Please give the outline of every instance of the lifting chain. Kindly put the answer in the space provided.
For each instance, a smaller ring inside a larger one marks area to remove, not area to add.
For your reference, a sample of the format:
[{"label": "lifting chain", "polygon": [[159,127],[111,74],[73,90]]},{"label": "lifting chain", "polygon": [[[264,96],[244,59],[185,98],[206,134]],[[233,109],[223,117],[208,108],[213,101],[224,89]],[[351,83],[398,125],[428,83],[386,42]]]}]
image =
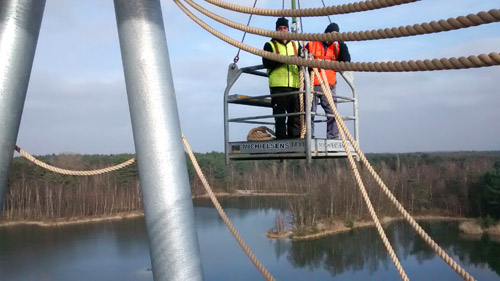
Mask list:
[{"label": "lifting chain", "polygon": [[[236,64],[239,60],[239,56],[241,49],[242,48],[239,48],[236,55],[233,60],[234,63]],[[247,26],[249,26],[251,19],[253,15],[254,14],[250,14],[247,24]],[[242,38],[241,43],[243,43],[246,36],[247,32],[245,31]],[[254,9],[258,0],[255,0],[253,6]]]}]

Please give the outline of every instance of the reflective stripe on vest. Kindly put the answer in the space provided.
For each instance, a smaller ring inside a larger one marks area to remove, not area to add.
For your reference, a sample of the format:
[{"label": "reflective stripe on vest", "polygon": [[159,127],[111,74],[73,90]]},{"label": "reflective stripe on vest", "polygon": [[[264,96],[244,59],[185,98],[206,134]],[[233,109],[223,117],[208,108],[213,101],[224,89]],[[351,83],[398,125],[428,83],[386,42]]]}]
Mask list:
[{"label": "reflective stripe on vest", "polygon": [[[267,69],[267,73],[269,78],[269,87],[286,87],[299,88],[299,68],[295,65],[288,65],[284,64],[276,68],[271,71]],[[289,41],[285,45],[281,42],[274,40],[269,42],[272,47],[274,53],[286,56],[296,56],[298,52],[298,43],[295,41]]]},{"label": "reflective stripe on vest", "polygon": [[[337,42],[335,42],[328,47],[325,52],[324,46],[320,41],[309,42],[309,53],[313,54],[315,59],[320,59],[333,61],[337,61],[339,50],[339,46]],[[325,69],[325,70],[329,85],[336,85],[336,71],[329,69]],[[315,75],[314,85],[321,85]]]}]

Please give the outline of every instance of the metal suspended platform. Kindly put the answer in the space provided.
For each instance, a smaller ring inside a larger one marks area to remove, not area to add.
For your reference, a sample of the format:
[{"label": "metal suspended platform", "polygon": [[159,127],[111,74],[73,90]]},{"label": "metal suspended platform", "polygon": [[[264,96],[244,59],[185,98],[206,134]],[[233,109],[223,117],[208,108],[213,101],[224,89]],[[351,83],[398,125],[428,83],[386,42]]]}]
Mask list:
[{"label": "metal suspended platform", "polygon": [[[290,113],[277,115],[270,114],[265,115],[230,118],[230,105],[248,106],[272,109],[271,98],[270,94],[260,95],[231,94],[231,90],[242,74],[247,74],[267,78],[267,74],[262,70],[266,69],[261,65],[240,68],[233,62],[228,68],[227,85],[224,94],[224,119],[225,159],[227,165],[232,160],[257,160],[280,159],[306,159],[309,164],[313,159],[347,157],[344,147],[340,139],[312,138],[311,134],[307,133],[304,139],[279,139],[256,141],[232,140],[230,128],[236,123],[240,123],[274,126],[274,118],[283,116],[304,115],[306,120],[310,120],[311,115],[320,116],[322,120],[316,120],[315,123],[326,122],[327,114],[310,112],[310,91],[308,86],[305,91],[285,93],[280,95],[298,95],[303,92],[306,98],[305,105],[305,112]],[[357,97],[352,73],[339,72],[351,89],[352,97],[337,95],[338,103],[352,103],[352,116],[342,116],[343,120],[353,121],[355,139],[359,142],[359,134],[358,129],[359,123]],[[306,131],[310,132],[311,122],[306,121]],[[350,145],[350,151],[355,154],[354,150]],[[317,96],[323,93],[312,92]],[[309,79],[307,74],[304,79]]]},{"label": "metal suspended platform", "polygon": [[[306,139],[285,139],[283,140],[254,141],[228,142],[230,150],[227,154],[228,154],[230,160],[255,160],[259,159],[263,160],[268,159],[303,159],[307,158],[308,154],[306,150]],[[311,139],[310,153],[312,158],[326,158],[347,157],[344,147],[341,140],[333,139]],[[353,149],[351,148],[352,153],[355,153]]]}]

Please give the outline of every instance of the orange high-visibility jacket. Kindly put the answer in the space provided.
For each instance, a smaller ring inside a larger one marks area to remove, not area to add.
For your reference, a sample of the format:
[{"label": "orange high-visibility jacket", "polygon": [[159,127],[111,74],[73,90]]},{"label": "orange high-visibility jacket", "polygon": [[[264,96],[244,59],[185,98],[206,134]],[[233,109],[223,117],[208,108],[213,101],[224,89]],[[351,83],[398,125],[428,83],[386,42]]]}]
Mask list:
[{"label": "orange high-visibility jacket", "polygon": [[[325,52],[324,46],[320,41],[316,41],[308,43],[308,49],[309,53],[313,55],[315,59],[320,59],[332,61],[337,61],[339,52],[339,46],[337,42],[335,42],[328,47]],[[336,71],[329,69],[325,69],[325,70],[329,85],[336,85]],[[315,75],[314,81],[314,85],[321,85]]]}]

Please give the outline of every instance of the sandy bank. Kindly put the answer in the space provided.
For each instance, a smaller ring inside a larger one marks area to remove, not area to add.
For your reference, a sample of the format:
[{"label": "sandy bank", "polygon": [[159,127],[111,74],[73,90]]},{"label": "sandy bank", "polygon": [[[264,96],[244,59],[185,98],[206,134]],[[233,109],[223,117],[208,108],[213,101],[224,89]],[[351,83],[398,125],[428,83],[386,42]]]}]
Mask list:
[{"label": "sandy bank", "polygon": [[[311,234],[311,230],[297,229],[291,229],[281,233],[269,232],[265,235],[269,238],[274,239],[288,239],[296,241],[301,240],[314,239],[340,233],[347,232],[353,229],[367,227],[373,227],[376,225],[371,221],[356,221],[352,227],[346,226],[343,221],[335,220],[336,221],[322,222],[318,222],[316,225],[315,232]],[[458,217],[432,216],[415,216],[414,220],[441,221],[465,221],[470,219]],[[401,217],[383,217],[380,221],[384,227],[396,221],[405,220]]]},{"label": "sandy bank", "polygon": [[96,217],[81,217],[65,218],[47,221],[32,221],[28,220],[10,221],[0,221],[0,227],[4,226],[25,225],[33,225],[45,227],[71,225],[75,224],[92,223],[105,221],[112,220],[117,220],[133,218],[144,216],[144,213],[139,211],[133,211],[135,212],[119,213],[115,214]]},{"label": "sandy bank", "polygon": [[491,236],[498,237],[500,237],[500,223],[495,224],[497,225],[490,226],[486,228],[482,228],[477,222],[478,221],[474,220],[470,219],[460,223],[459,228],[461,233],[468,235],[477,236],[482,236],[483,234],[487,234]]}]

